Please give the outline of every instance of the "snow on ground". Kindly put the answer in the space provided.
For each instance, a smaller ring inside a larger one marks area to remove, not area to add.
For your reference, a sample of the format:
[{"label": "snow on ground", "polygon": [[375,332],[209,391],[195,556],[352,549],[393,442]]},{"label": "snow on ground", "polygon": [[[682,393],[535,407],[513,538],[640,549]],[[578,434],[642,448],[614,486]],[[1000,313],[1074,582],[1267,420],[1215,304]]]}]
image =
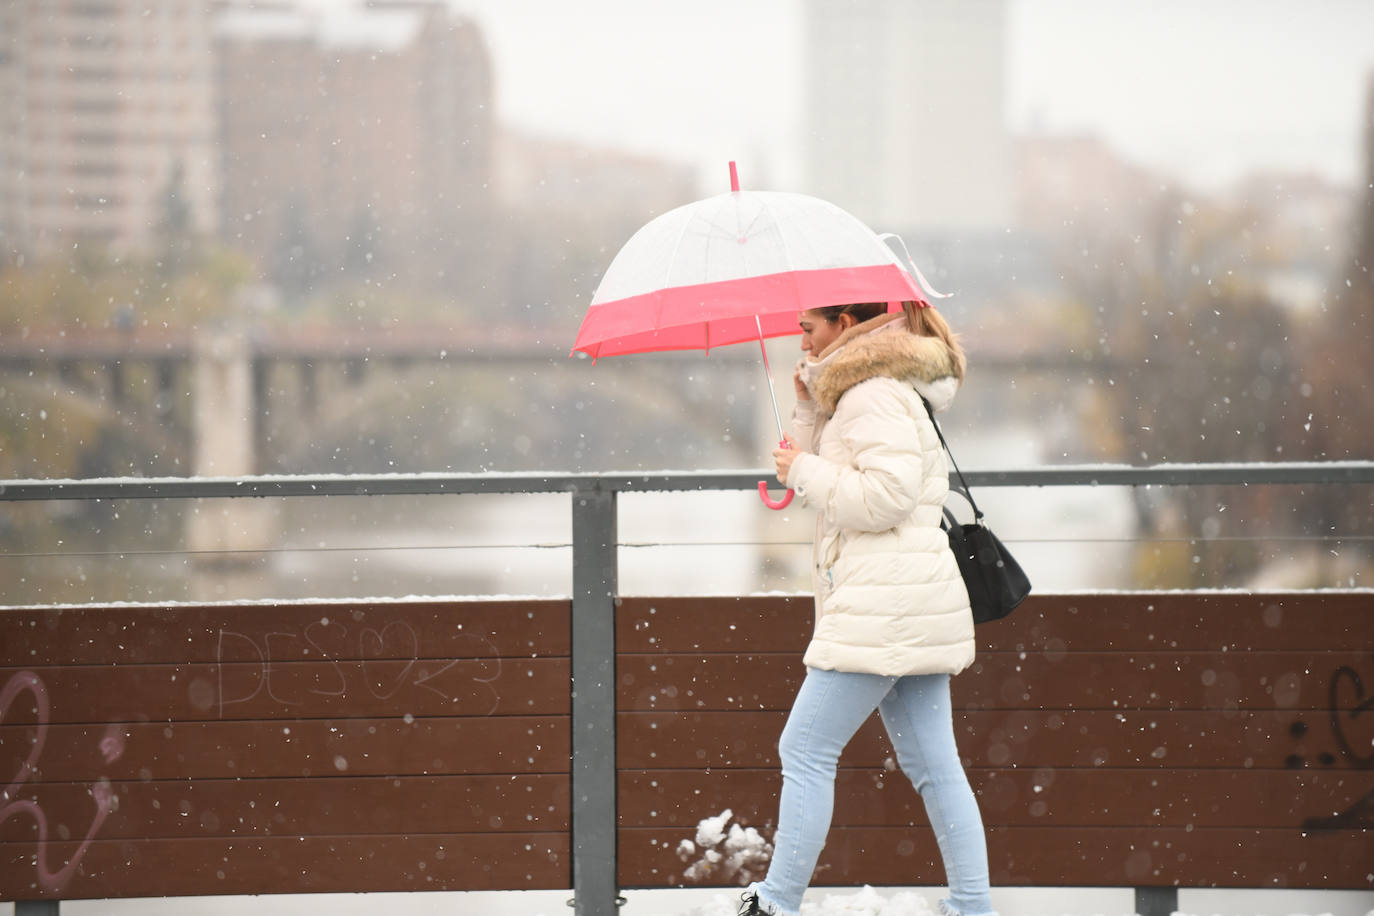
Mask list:
[{"label": "snow on ground", "polygon": [[[159,899],[62,901],[62,916],[348,916],[456,916],[571,916],[573,910],[566,905],[571,891],[531,891],[281,895]],[[1212,890],[1180,889],[1180,916],[1374,916],[1374,891]],[[993,888],[993,906],[1004,916],[1128,916],[1134,912],[1132,891],[1118,888]],[[944,888],[864,888],[811,888],[802,909],[804,916],[932,916]],[[737,916],[740,890],[700,889],[625,890],[626,903],[619,916]],[[0,916],[13,916],[13,904],[0,902]]]},{"label": "snow on ground", "polygon": [[[1250,891],[1180,890],[1180,909],[1174,916],[1318,916],[1374,916],[1374,895],[1362,892],[1262,890]],[[1133,912],[1133,891],[1122,889],[1027,889],[993,888],[993,905],[1005,916],[1127,916]],[[935,916],[943,889],[878,889],[867,887],[860,889],[812,889],[803,903],[801,916]],[[719,892],[706,902],[669,909],[622,909],[622,916],[736,916],[740,904],[739,893]],[[1120,901],[1117,909],[1102,901],[1113,898]],[[1191,895],[1195,905],[1186,903]]]},{"label": "snow on ground", "polygon": [[[925,897],[914,892],[902,891],[886,897],[873,888],[867,886],[858,892],[829,894],[817,901],[804,901],[801,912],[803,916],[933,916],[937,911]],[[708,903],[680,913],[674,913],[673,916],[737,916],[740,900],[738,895],[720,894]]]}]

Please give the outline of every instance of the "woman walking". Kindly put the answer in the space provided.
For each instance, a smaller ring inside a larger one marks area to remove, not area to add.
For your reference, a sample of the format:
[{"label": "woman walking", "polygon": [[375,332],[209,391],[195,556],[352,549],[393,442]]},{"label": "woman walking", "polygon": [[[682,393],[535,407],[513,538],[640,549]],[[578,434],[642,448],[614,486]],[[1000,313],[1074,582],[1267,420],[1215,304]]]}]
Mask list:
[{"label": "woman walking", "polygon": [[973,623],[966,591],[940,522],[948,484],[946,462],[922,397],[937,411],[947,407],[964,376],[964,354],[942,317],[931,308],[908,302],[901,313],[888,314],[885,302],[814,309],[801,314],[803,358],[794,377],[798,399],[792,438],[773,453],[779,479],[818,514],[814,550],[815,632],[803,658],[808,670],[779,742],[783,779],[773,857],[765,880],[748,887],[740,914],[797,916],[831,823],[836,767],[841,751],[872,711],[878,708],[902,768],[922,798],[940,849],[951,894],[940,906],[950,916],[982,916],[991,912],[986,844],[980,813],[960,762],[953,731],[949,679],[974,659]]}]

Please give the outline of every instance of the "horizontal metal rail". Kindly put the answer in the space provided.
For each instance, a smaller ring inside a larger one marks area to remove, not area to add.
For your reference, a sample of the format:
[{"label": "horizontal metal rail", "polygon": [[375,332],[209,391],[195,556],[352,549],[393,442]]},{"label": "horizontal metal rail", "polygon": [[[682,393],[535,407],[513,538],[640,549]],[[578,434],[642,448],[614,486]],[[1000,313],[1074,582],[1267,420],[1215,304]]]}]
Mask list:
[{"label": "horizontal metal rail", "polygon": [[[227,478],[125,478],[0,480],[0,501],[53,500],[348,496],[587,492],[669,492],[753,490],[760,479],[778,485],[771,472],[763,470],[622,472],[434,473],[367,475],[270,475]],[[965,475],[971,486],[1018,487],[1069,486],[1157,486],[1323,484],[1374,484],[1374,461],[1321,462],[1169,464],[1146,466],[1110,465],[1080,465],[968,471]]]}]

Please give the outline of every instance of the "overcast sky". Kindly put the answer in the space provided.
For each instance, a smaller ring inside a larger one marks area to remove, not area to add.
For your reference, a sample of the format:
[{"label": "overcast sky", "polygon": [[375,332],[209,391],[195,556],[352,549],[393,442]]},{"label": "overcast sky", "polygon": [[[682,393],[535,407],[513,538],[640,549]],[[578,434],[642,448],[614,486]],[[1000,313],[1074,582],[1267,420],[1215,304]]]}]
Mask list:
[{"label": "overcast sky", "polygon": [[[1128,157],[1203,186],[1216,187],[1255,169],[1312,170],[1346,183],[1359,175],[1359,123],[1374,66],[1374,1],[1349,0],[1008,0],[1006,122],[1013,131],[1037,124],[1049,129],[1097,131]],[[802,180],[798,147],[803,121],[802,0],[449,0],[481,22],[495,60],[499,116],[511,123],[553,134],[673,156],[706,170],[735,157],[782,186]]]}]

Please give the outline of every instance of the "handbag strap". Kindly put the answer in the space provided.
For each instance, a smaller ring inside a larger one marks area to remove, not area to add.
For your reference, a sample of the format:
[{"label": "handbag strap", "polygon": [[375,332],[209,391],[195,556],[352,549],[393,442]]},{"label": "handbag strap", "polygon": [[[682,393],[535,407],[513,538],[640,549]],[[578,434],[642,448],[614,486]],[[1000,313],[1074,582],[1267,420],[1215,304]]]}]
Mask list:
[{"label": "handbag strap", "polygon": [[[948,454],[951,463],[959,479],[959,487],[957,491],[968,501],[973,510],[976,523],[982,524],[983,514],[975,502],[965,479],[944,437],[939,424],[935,418],[933,409],[930,403],[924,396],[917,392],[926,410],[944,451]],[[944,514],[949,515],[948,509]]]}]

